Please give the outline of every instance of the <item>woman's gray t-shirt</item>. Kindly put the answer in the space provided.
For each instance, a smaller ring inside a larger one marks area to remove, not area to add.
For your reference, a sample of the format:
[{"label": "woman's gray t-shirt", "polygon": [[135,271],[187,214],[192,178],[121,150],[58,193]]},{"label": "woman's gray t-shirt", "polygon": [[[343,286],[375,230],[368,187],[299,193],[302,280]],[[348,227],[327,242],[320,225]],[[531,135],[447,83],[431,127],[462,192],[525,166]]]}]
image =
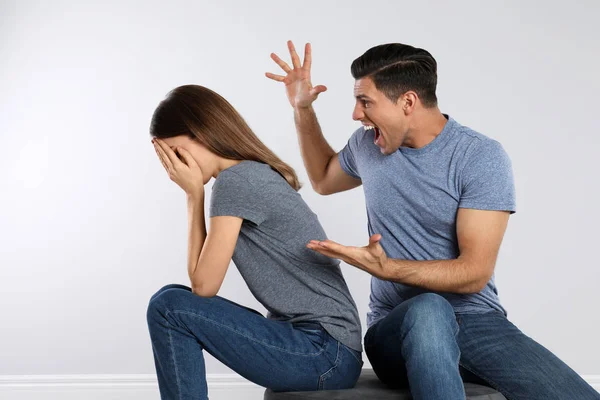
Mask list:
[{"label": "woman's gray t-shirt", "polygon": [[233,261],[254,296],[268,311],[268,318],[291,322],[318,322],[334,338],[354,350],[361,351],[361,327],[358,312],[342,274],[338,260],[334,260],[306,248],[306,244],[311,240],[326,240],[326,235],[316,216],[300,196],[283,177],[266,164],[253,161],[244,161],[219,173],[213,186],[210,204],[210,216],[236,216],[244,219],[233,256]]}]

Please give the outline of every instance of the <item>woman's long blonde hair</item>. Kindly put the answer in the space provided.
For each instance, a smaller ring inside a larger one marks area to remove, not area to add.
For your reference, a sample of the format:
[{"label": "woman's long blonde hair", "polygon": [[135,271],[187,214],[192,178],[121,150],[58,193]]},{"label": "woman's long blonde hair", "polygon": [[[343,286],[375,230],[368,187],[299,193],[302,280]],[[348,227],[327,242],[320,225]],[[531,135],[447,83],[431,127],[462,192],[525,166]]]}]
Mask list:
[{"label": "woman's long blonde hair", "polygon": [[229,102],[217,93],[207,88],[197,85],[185,85],[173,89],[158,106],[153,115],[150,127],[150,135],[157,138],[164,139],[182,135],[186,135],[194,138],[215,154],[227,159],[238,160],[252,160],[268,164],[271,168],[277,172],[298,192],[301,186],[294,169],[277,157],[254,133],[242,117]]}]

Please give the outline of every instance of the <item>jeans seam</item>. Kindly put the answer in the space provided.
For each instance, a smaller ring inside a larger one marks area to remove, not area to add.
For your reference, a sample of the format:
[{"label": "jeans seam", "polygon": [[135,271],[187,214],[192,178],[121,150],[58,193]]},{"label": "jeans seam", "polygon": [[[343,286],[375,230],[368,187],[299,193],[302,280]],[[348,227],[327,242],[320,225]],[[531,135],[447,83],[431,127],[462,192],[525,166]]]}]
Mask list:
[{"label": "jeans seam", "polygon": [[340,355],[340,342],[337,342],[337,350],[336,359],[333,366],[319,377],[319,390],[323,389],[324,383],[328,375],[331,375],[333,372],[338,366]]},{"label": "jeans seam", "polygon": [[[468,367],[462,362],[461,362],[459,358],[459,366],[463,368],[476,376],[486,382],[489,386],[498,391],[502,393],[507,399],[507,400],[511,400],[510,399],[505,393],[509,392],[506,390],[502,390],[502,389],[499,385],[494,382],[492,382],[488,379],[484,378],[472,368]],[[459,333],[462,320],[461,316],[458,314],[456,315],[457,319],[457,323],[459,327],[457,334]],[[462,356],[462,350],[461,352],[461,358]]]},{"label": "jeans seam", "polygon": [[169,346],[171,350],[171,358],[173,363],[175,375],[178,397],[181,398],[181,388],[179,374],[176,360],[175,359],[175,352],[173,346],[172,335],[172,331],[173,330],[169,329]]},{"label": "jeans seam", "polygon": [[184,314],[199,318],[214,325],[221,327],[237,334],[244,337],[249,340],[260,344],[270,348],[278,350],[285,353],[294,355],[312,357],[318,356],[324,352],[327,346],[327,342],[325,342],[322,348],[318,352],[314,353],[301,353],[289,351],[255,339],[241,332],[231,328],[228,325],[220,324],[212,320],[201,315],[185,311],[167,311],[165,317],[168,317],[169,313],[178,314]]},{"label": "jeans seam", "polygon": [[459,361],[459,366],[465,369],[476,376],[484,381],[491,387],[499,392],[501,392],[506,398],[507,396],[507,400],[511,399],[506,395],[507,391],[502,389],[501,387],[494,382],[492,382],[488,379],[484,378],[479,374],[473,370],[474,369],[468,367],[463,363]]}]

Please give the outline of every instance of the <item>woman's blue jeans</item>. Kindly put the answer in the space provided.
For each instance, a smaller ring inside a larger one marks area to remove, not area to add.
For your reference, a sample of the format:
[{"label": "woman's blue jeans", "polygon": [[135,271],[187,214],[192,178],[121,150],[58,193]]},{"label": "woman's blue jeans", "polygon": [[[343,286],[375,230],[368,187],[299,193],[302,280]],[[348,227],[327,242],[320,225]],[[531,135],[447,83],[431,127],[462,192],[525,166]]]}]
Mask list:
[{"label": "woman's blue jeans", "polygon": [[203,298],[192,293],[189,287],[178,285],[168,285],[157,292],[149,302],[147,317],[161,397],[164,400],[207,399],[206,373],[203,352],[206,351],[245,378],[261,386],[279,391],[317,390],[350,388],[354,386],[361,372],[362,364],[361,353],[347,347],[333,338],[317,323],[291,323],[267,319],[258,312],[219,297]]}]

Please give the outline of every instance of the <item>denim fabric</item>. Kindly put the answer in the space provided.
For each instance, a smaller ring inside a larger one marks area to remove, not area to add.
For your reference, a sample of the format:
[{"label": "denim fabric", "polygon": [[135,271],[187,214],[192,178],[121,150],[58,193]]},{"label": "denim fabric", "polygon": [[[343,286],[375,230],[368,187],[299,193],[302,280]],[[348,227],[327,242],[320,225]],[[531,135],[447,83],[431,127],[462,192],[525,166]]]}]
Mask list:
[{"label": "denim fabric", "polygon": [[204,298],[193,294],[188,287],[180,285],[168,285],[155,294],[149,302],[147,317],[160,391],[162,400],[208,399],[205,367],[203,351],[206,351],[245,378],[259,385],[279,391],[317,390],[350,388],[354,386],[361,372],[362,364],[361,353],[347,347],[333,338],[317,323],[306,322],[294,324],[287,322],[270,320],[255,311],[219,297]]},{"label": "denim fabric", "polygon": [[394,308],[389,314],[371,327],[365,337],[365,351],[379,379],[392,387],[410,387],[414,400],[426,399],[465,400],[463,381],[482,384],[492,387],[511,400],[563,399],[598,400],[600,395],[576,373],[545,348],[525,335],[507,319],[502,312],[496,311],[480,314],[455,314],[449,302],[437,294],[427,293],[415,297]]}]

